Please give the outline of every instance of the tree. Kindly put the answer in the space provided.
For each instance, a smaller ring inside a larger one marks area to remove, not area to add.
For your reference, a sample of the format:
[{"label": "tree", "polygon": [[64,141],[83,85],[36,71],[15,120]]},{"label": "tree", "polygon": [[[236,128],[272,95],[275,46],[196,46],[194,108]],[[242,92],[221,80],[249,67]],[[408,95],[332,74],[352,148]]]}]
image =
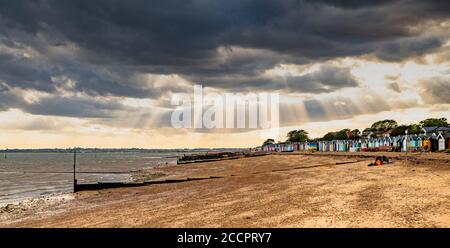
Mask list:
[{"label": "tree", "polygon": [[330,141],[334,139],[335,139],[335,132],[329,132],[325,134],[322,138],[322,140],[325,140]]},{"label": "tree", "polygon": [[408,126],[406,125],[401,125],[393,129],[391,133],[389,134],[392,136],[404,135],[406,130],[408,129]]},{"label": "tree", "polygon": [[363,134],[365,132],[376,131],[376,129],[371,128],[370,126],[369,128],[365,128],[363,131]]},{"label": "tree", "polygon": [[334,132],[329,132],[323,136],[322,140],[331,141],[335,139],[336,139],[336,133]]},{"label": "tree", "polygon": [[349,137],[348,133],[351,131],[348,129],[343,129],[339,131],[338,131],[335,136],[336,139],[341,140],[345,140],[349,138],[348,135]]},{"label": "tree", "polygon": [[412,124],[408,126],[408,133],[411,134],[415,134],[422,133],[423,131],[420,125],[416,124]]},{"label": "tree", "polygon": [[351,131],[351,135],[350,138],[354,140],[360,139],[361,137],[361,131],[360,133],[359,129],[355,129]]},{"label": "tree", "polygon": [[425,127],[436,126],[440,127],[441,126],[447,127],[450,126],[448,122],[447,123],[447,118],[429,118],[424,120],[423,120],[419,123],[421,127]]},{"label": "tree", "polygon": [[408,134],[417,134],[422,132],[420,125],[416,124],[412,124],[408,125],[401,125],[393,129],[391,133],[389,134],[392,136],[404,135],[406,130],[408,131]]},{"label": "tree", "polygon": [[268,140],[264,141],[263,146],[268,145],[274,144],[275,140],[274,142],[274,139],[266,139]]},{"label": "tree", "polygon": [[372,124],[371,129],[379,131],[387,131],[395,128],[398,126],[396,121],[395,120],[385,119],[387,120],[378,121]]},{"label": "tree", "polygon": [[289,132],[288,131],[287,138],[288,138],[287,141],[292,142],[303,142],[308,140],[309,139],[308,134],[309,133],[302,129],[298,130],[293,130]]}]

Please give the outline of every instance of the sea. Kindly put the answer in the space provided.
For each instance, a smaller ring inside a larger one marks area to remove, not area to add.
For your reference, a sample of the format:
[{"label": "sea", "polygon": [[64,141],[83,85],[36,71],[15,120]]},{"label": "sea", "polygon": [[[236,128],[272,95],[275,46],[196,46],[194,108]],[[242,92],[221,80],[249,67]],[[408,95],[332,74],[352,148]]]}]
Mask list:
[{"label": "sea", "polygon": [[[19,153],[11,153],[1,154],[0,159],[0,207],[12,203],[16,203],[31,198],[36,198],[41,196],[56,195],[62,193],[72,192],[73,188],[74,154],[69,152],[63,153],[32,152],[28,153],[21,152]],[[170,151],[166,152],[156,151],[158,152],[114,152],[80,153],[76,153],[76,177],[79,182],[95,182],[100,181],[104,182],[113,181],[131,181],[131,172],[160,165],[176,165],[177,158],[176,157],[179,153]]]}]

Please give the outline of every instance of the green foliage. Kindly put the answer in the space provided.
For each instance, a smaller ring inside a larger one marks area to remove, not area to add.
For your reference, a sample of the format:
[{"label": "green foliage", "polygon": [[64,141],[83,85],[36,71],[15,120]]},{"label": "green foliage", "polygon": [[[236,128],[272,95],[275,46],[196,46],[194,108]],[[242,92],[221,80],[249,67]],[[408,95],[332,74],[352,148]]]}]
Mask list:
[{"label": "green foliage", "polygon": [[274,139],[266,139],[268,140],[264,141],[263,146],[268,145],[274,144],[275,140],[274,142]]},{"label": "green foliage", "polygon": [[335,139],[336,139],[336,133],[334,132],[329,132],[323,136],[322,139],[322,140],[331,141]]},{"label": "green foliage", "polygon": [[287,135],[287,141],[292,142],[301,142],[308,141],[309,137],[308,136],[308,132],[304,131],[306,130],[299,129],[301,130],[294,130],[290,131]]},{"label": "green foliage", "polygon": [[404,135],[406,130],[408,129],[408,126],[406,125],[401,125],[393,129],[390,135],[393,136]]},{"label": "green foliage", "polygon": [[351,131],[348,129],[341,129],[343,130],[338,131],[335,136],[337,138],[335,139],[341,140],[345,140],[349,138],[348,133]]},{"label": "green foliage", "polygon": [[337,132],[329,132],[322,137],[321,140],[331,141],[334,140],[356,139],[358,139],[360,138],[360,131],[357,129],[350,131],[350,129],[343,129]]},{"label": "green foliage", "polygon": [[377,130],[372,128],[368,127],[370,128],[366,128],[362,131],[365,132],[371,131],[375,131]]},{"label": "green foliage", "polygon": [[356,140],[361,138],[361,131],[360,133],[359,129],[355,129],[351,131],[351,136],[349,138],[353,140]]},{"label": "green foliage", "polygon": [[411,134],[415,134],[422,133],[423,131],[421,126],[417,124],[412,124],[408,126],[408,133]]},{"label": "green foliage", "polygon": [[398,126],[396,121],[395,120],[385,119],[387,120],[378,121],[372,124],[371,128],[372,130],[383,131],[387,131],[395,128]]},{"label": "green foliage", "polygon": [[443,126],[447,127],[450,126],[448,122],[447,123],[447,118],[429,118],[424,120],[419,123],[421,127],[439,126]]}]

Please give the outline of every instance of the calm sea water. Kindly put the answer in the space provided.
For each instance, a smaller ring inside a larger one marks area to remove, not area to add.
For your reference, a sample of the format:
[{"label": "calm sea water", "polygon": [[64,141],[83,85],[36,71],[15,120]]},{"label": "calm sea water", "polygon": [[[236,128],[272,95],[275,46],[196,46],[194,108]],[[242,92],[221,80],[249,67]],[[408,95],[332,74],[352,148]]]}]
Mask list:
[{"label": "calm sea water", "polygon": [[[69,153],[8,153],[6,160],[2,153],[0,157],[0,206],[30,198],[57,193],[71,192],[73,189],[73,154]],[[172,152],[138,152],[134,153],[130,152],[117,152],[103,153],[81,153],[77,154],[77,181],[82,182],[107,181],[125,181],[130,180],[130,172],[167,163],[172,164],[176,164],[176,153]]]}]

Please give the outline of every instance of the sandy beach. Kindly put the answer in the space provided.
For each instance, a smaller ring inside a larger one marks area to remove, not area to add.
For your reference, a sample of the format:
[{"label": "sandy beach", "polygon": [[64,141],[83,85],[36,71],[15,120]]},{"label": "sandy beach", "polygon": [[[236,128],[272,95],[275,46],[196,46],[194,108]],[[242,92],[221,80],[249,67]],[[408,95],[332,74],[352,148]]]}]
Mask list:
[{"label": "sandy beach", "polygon": [[178,178],[212,176],[219,176],[224,178],[168,184],[151,185],[133,188],[121,188],[79,192],[61,197],[46,198],[9,205],[0,209],[0,226],[5,227],[450,227],[450,154],[410,154],[406,160],[404,154],[388,153],[394,163],[376,167],[367,166],[377,154],[342,154],[280,154],[223,161],[173,166],[162,166],[142,172],[142,176],[160,175],[164,178]]}]

